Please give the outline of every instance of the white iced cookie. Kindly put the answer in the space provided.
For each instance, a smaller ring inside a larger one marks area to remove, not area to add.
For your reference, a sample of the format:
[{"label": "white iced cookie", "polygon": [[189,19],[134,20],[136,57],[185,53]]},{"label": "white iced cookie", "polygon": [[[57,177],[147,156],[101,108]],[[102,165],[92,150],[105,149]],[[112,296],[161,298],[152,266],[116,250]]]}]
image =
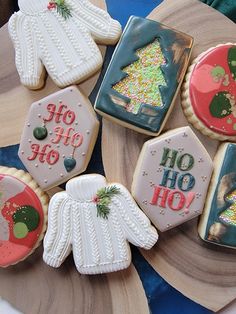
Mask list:
[{"label": "white iced cookie", "polygon": [[87,0],[17,0],[20,10],[11,16],[8,25],[9,33],[15,48],[15,60],[21,83],[31,89],[38,89],[43,86],[45,74],[44,67],[54,82],[60,87],[64,87],[82,81],[95,72],[101,67],[103,61],[101,53],[96,43],[110,44],[115,44],[119,38],[121,33],[121,27],[119,23],[111,18],[109,14],[93,5]]},{"label": "white iced cookie", "polygon": [[99,127],[99,123],[93,110],[92,106],[87,97],[83,96],[75,86],[72,86],[50,95],[32,104],[26,120],[21,139],[18,154],[24,165],[41,187],[45,190],[57,185],[86,170],[89,161],[96,141]]},{"label": "white iced cookie", "polygon": [[204,147],[190,128],[191,127],[182,127],[168,132],[157,138],[147,141],[143,146],[135,171],[131,190],[134,197],[137,202],[156,227],[161,231],[165,231],[174,227],[201,214],[203,207],[208,186],[212,171],[212,160]]},{"label": "white iced cookie", "polygon": [[43,258],[46,263],[53,267],[59,267],[70,253],[72,249],[76,267],[79,272],[83,274],[93,274],[117,271],[129,267],[131,260],[131,254],[128,241],[135,245],[149,250],[156,242],[158,238],[157,232],[150,224],[149,220],[136,204],[127,189],[123,186],[117,183],[107,184],[105,177],[97,174],[91,174],[74,178],[67,182],[66,187],[66,191],[55,194],[50,201],[49,210],[49,218],[48,229],[44,241],[44,251]]}]

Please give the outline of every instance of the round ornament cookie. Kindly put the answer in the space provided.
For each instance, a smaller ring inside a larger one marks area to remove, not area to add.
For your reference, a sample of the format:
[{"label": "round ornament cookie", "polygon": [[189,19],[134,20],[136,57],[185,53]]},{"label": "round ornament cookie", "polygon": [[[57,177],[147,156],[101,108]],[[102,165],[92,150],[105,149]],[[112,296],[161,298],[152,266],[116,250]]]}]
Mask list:
[{"label": "round ornament cookie", "polygon": [[14,168],[0,167],[0,267],[6,267],[17,263],[23,260],[33,252],[39,245],[46,229],[47,217],[48,196],[39,187],[29,174],[22,170],[18,170]]},{"label": "round ornament cookie", "polygon": [[184,112],[188,120],[194,127],[198,129],[204,134],[214,139],[236,141],[236,44],[228,43],[213,47],[204,52],[197,57],[190,66],[183,85],[182,96],[182,104]]}]

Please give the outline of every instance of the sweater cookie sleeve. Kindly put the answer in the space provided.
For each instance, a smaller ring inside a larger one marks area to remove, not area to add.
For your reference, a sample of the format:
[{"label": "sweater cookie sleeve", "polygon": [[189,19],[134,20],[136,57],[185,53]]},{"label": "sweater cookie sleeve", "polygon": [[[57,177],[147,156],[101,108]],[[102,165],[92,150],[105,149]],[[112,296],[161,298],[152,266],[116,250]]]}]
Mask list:
[{"label": "sweater cookie sleeve", "polygon": [[97,43],[108,44],[115,44],[118,40],[121,34],[121,26],[119,22],[111,18],[111,17],[106,11],[99,8],[90,3],[88,0],[69,0],[68,3],[71,3],[73,10],[80,20],[83,21],[84,26],[89,30],[92,36]]},{"label": "sweater cookie sleeve", "polygon": [[21,83],[31,89],[37,89],[43,86],[44,80],[43,81],[44,68],[41,61],[39,57],[35,39],[34,34],[31,28],[30,22],[26,16],[22,12],[17,12],[12,15],[8,23],[8,28],[9,34],[14,46],[15,50],[15,59],[16,67],[20,77]]},{"label": "sweater cookie sleeve", "polygon": [[71,251],[71,209],[70,200],[66,192],[59,192],[54,195],[51,199],[49,204],[48,213],[48,228],[44,240],[44,249],[43,258],[45,262],[49,265],[53,267],[59,267],[70,253]]},{"label": "sweater cookie sleeve", "polygon": [[136,204],[132,197],[126,188],[125,189],[122,185],[116,184],[120,191],[120,194],[114,197],[114,202],[121,219],[121,224],[125,235],[128,241],[134,245],[142,248],[149,249],[155,244],[158,239],[158,235],[156,229],[152,227],[149,220]]}]

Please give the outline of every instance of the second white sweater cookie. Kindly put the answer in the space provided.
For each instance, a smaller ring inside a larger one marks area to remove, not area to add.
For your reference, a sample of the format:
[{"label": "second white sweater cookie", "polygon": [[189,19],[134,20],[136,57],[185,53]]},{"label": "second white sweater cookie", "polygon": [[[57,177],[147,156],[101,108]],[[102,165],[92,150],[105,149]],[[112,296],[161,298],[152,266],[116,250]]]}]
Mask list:
[{"label": "second white sweater cookie", "polygon": [[70,253],[72,249],[76,267],[79,272],[83,274],[94,274],[116,271],[129,267],[131,260],[131,254],[128,241],[135,245],[149,250],[156,242],[158,237],[157,231],[151,225],[149,220],[136,204],[127,189],[118,183],[108,184],[103,176],[96,174],[79,176],[67,182],[66,191],[55,194],[51,200],[49,206],[49,216],[48,229],[44,241],[44,251],[43,258],[46,263],[53,267],[59,267]]}]

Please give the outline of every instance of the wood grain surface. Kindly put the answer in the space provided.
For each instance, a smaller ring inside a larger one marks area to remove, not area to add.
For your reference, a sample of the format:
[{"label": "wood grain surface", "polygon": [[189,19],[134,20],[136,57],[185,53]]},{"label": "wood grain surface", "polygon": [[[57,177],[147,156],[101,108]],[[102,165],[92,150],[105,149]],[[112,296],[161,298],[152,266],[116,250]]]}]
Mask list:
[{"label": "wood grain surface", "polygon": [[81,275],[76,271],[72,257],[71,255],[59,269],[54,269],[46,265],[42,260],[42,248],[40,248],[24,262],[18,264],[6,269],[0,269],[0,295],[6,300],[16,307],[25,314],[44,314],[48,313],[57,314],[65,314],[69,313],[80,314],[119,314],[148,313],[144,292],[140,287],[140,281],[137,272],[133,266],[123,271],[106,275],[93,275],[91,276]]},{"label": "wood grain surface", "polygon": [[[159,274],[178,290],[191,299],[210,309],[217,311],[236,298],[236,251],[211,245],[200,240],[197,233],[197,218],[178,227],[164,233],[160,234],[160,239],[155,247],[149,251],[142,251],[143,255]],[[236,42],[236,27],[234,23],[218,12],[196,0],[184,0],[178,1],[166,0],[147,17],[161,22],[193,36],[195,42],[192,55],[192,59],[208,48],[220,43]],[[103,119],[102,151],[103,161],[106,175],[109,181],[119,181],[130,189],[133,173],[140,150],[147,137],[114,124]],[[188,124],[182,112],[179,97],[166,125],[165,130],[174,128]],[[195,130],[196,134],[205,146],[213,158],[219,143],[204,136]]]},{"label": "wood grain surface", "polygon": [[[140,279],[133,265],[131,265],[129,269],[115,273],[105,275],[91,276],[80,275],[76,270],[71,255],[59,269],[54,269],[46,265],[42,260],[42,245],[36,252],[24,261],[15,266],[4,269],[0,269],[0,295],[25,314],[43,314],[47,313],[54,314],[80,313],[107,314],[113,313],[118,314],[132,314],[134,313],[141,314],[149,313],[147,301]],[[6,24],[0,31],[0,122],[1,128],[0,143],[0,147],[11,145],[19,142],[23,125],[29,108],[31,103],[52,93],[60,89],[48,78],[45,87],[39,91],[31,91],[21,85],[14,63],[14,51],[8,35]],[[90,94],[97,80],[99,73],[79,85],[80,90],[86,95]],[[102,8],[106,8],[103,0],[94,0],[93,3]],[[50,196],[59,191],[59,188],[55,188],[49,191]],[[100,46],[102,53],[105,54],[105,47]]]}]

